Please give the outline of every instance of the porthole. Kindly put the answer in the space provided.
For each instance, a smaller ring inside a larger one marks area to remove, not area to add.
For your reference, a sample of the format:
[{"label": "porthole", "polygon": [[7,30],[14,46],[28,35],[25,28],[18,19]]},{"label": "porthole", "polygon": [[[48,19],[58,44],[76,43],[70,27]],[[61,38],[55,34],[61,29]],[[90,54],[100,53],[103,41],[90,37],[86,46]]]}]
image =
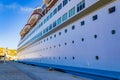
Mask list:
[{"label": "porthole", "polygon": [[99,60],[99,56],[95,56],[96,60]]},{"label": "porthole", "polygon": [[59,48],[61,46],[59,43]]},{"label": "porthole", "polygon": [[61,32],[59,32],[59,35],[61,35]]},{"label": "porthole", "polygon": [[53,36],[56,37],[56,34]]},{"label": "porthole", "polygon": [[75,58],[73,55],[72,59],[74,60]]},{"label": "porthole", "polygon": [[110,32],[114,35],[116,32],[117,31],[113,30]]},{"label": "porthole", "polygon": [[72,42],[74,45],[74,40]]},{"label": "porthole", "polygon": [[76,29],[75,28],[74,24],[72,27],[72,30]]},{"label": "porthole", "polygon": [[84,38],[81,39],[83,43],[84,39]]},{"label": "porthole", "polygon": [[54,44],[54,49],[56,47]]},{"label": "porthole", "polygon": [[65,29],[65,33],[67,33],[67,29]]},{"label": "porthole", "polygon": [[96,20],[99,18],[97,17],[99,16],[95,15],[92,17],[94,22]]},{"label": "porthole", "polygon": [[67,57],[64,58],[67,59]]},{"label": "porthole", "polygon": [[52,39],[52,36],[50,36],[50,39]]},{"label": "porthole", "polygon": [[111,13],[115,12],[116,9],[114,5],[113,7],[112,7],[108,9],[109,13]]},{"label": "porthole", "polygon": [[67,45],[67,43],[63,43],[66,45]]},{"label": "porthole", "polygon": [[81,26],[85,25],[85,21],[81,21]]},{"label": "porthole", "polygon": [[97,37],[96,33],[94,36],[95,40]]},{"label": "porthole", "polygon": [[59,58],[60,60],[60,57]]}]

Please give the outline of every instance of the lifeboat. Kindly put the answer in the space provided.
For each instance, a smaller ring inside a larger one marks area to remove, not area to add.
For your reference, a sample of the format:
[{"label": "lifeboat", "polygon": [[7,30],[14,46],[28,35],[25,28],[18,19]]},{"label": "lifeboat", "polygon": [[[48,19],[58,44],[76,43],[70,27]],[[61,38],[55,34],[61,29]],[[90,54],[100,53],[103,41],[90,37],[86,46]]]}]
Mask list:
[{"label": "lifeboat", "polygon": [[29,23],[31,27],[34,27],[35,25],[42,16],[42,12],[41,14],[42,8],[38,7],[40,8],[35,9],[33,13],[29,19],[28,21],[28,25]]},{"label": "lifeboat", "polygon": [[23,37],[29,32],[31,28],[30,24],[26,24],[24,28],[23,29],[20,34],[21,34],[21,37]]},{"label": "lifeboat", "polygon": [[44,0],[44,2],[49,10],[50,9],[51,9],[58,0]]},{"label": "lifeboat", "polygon": [[20,33],[22,39],[24,37],[25,33],[25,31],[23,29]]}]

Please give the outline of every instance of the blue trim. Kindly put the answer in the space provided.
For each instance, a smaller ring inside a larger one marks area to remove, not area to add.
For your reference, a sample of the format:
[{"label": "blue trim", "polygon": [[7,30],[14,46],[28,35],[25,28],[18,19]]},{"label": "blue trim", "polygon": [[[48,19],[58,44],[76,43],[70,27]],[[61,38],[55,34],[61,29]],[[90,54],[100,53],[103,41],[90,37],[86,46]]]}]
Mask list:
[{"label": "blue trim", "polygon": [[[46,67],[47,68],[51,67],[55,69],[60,69],[66,72],[74,74],[78,73],[87,74],[94,76],[105,77],[103,78],[110,78],[106,80],[119,80],[120,80],[120,72],[109,71],[103,70],[92,69],[77,67],[67,66],[57,65],[51,64],[47,64],[35,62],[21,61],[17,61],[20,62],[27,64],[34,65],[42,67]],[[105,80],[107,79],[103,79]]]}]

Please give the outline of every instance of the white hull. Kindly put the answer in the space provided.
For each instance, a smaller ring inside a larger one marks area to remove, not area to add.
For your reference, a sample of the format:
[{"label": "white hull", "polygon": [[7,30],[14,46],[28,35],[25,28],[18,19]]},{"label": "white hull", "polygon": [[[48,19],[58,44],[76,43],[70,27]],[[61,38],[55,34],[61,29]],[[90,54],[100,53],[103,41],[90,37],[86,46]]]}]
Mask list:
[{"label": "white hull", "polygon": [[[74,71],[78,71],[79,73],[81,68],[89,69],[100,70],[104,72],[105,72],[105,76],[120,78],[119,73],[120,75],[120,61],[119,63],[120,57],[120,30],[120,20],[119,22],[120,16],[120,1],[118,0],[113,0],[113,2],[108,3],[105,5],[94,11],[89,14],[87,14],[81,18],[80,15],[83,12],[77,14],[71,18],[70,17],[71,22],[64,22],[64,23],[60,25],[58,29],[57,28],[50,32],[45,34],[45,38],[44,36],[42,37],[34,43],[22,50],[18,53],[19,59],[20,61],[29,62],[27,63],[43,64],[48,66],[52,66],[66,69],[68,68]],[[63,12],[67,11],[68,12],[70,8],[72,8],[76,4],[81,1],[79,0],[71,0],[71,2],[62,9],[59,13],[55,15],[56,17],[65,14],[61,12]],[[25,40],[22,44],[26,43],[28,41],[35,35],[41,31],[45,27],[49,24],[53,22],[56,18],[52,18],[52,19],[35,32],[35,33]],[[91,0],[91,4],[90,2],[86,0],[86,7],[83,11],[88,8],[89,4],[94,5],[96,0]],[[115,6],[116,11],[110,14],[107,10],[112,7]],[[96,72],[89,72],[89,70],[88,70],[88,73],[103,75],[98,71],[98,73]],[[93,15],[97,15],[97,19],[96,20],[92,20]],[[109,71],[114,73],[110,75],[106,72]],[[84,21],[84,23],[81,27],[81,21]],[[72,26],[75,26],[75,29],[72,30]],[[82,72],[87,72],[87,70],[83,71],[85,70],[81,71]],[[67,29],[67,31],[65,34],[65,29]],[[65,24],[65,27],[61,28],[60,27],[64,26]],[[58,2],[58,3],[62,2],[62,0]],[[59,32],[61,32],[61,35],[59,35]],[[50,39],[51,35],[53,37]],[[74,22],[74,18],[76,19]],[[58,4],[54,5],[57,6],[57,5]],[[112,0],[107,0],[110,1]],[[73,5],[70,4],[75,4]]]}]

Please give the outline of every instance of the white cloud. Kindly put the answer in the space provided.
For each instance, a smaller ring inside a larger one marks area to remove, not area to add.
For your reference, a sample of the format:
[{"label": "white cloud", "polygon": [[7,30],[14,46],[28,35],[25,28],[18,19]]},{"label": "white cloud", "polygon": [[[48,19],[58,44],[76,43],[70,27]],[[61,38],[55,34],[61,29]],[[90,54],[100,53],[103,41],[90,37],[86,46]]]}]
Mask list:
[{"label": "white cloud", "polygon": [[35,9],[30,7],[24,6],[22,6],[16,3],[12,3],[14,4],[6,5],[0,4],[0,10],[5,8],[8,9],[20,11],[20,12],[25,13],[31,12]]},{"label": "white cloud", "polygon": [[24,13],[28,12],[32,12],[34,9],[35,8],[25,7],[20,7],[20,11],[22,12],[26,12]]},{"label": "white cloud", "polygon": [[19,5],[15,3],[8,5],[4,5],[5,8],[11,9],[15,9],[19,7]]}]

